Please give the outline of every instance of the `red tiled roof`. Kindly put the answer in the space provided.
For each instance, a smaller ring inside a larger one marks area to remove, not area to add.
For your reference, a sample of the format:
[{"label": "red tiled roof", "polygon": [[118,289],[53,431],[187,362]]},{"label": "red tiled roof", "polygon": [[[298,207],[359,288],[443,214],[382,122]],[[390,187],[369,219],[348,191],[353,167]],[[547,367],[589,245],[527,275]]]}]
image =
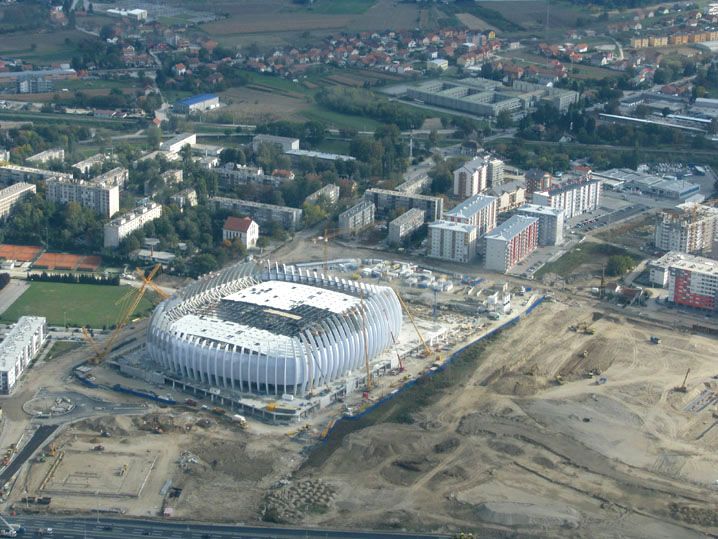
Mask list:
[{"label": "red tiled roof", "polygon": [[223,229],[238,232],[246,233],[253,222],[251,218],[247,217],[241,218],[229,216],[226,220],[223,226]]}]

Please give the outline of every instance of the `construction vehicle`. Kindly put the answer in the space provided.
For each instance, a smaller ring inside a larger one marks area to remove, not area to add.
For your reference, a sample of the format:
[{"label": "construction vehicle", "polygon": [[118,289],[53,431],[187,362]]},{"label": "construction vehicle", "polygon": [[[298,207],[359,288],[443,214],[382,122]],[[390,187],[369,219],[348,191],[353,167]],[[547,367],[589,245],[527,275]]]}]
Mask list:
[{"label": "construction vehicle", "polygon": [[564,385],[565,383],[562,376],[560,374],[555,376],[554,380],[557,385]]},{"label": "construction vehicle", "polygon": [[232,417],[232,421],[236,423],[240,426],[241,429],[246,430],[248,427],[248,423],[245,417],[239,414],[234,414]]},{"label": "construction vehicle", "polygon": [[105,446],[101,444],[99,444],[93,447],[93,451],[103,451],[105,450]]},{"label": "construction vehicle", "polygon": [[689,368],[688,368],[684,377],[682,384],[673,388],[673,391],[682,393],[686,393],[687,391],[687,385],[686,387],[687,378],[689,374],[691,369]]},{"label": "construction vehicle", "polygon": [[54,444],[50,444],[48,448],[47,456],[50,457],[55,457],[57,453],[57,446]]},{"label": "construction vehicle", "polygon": [[163,300],[171,297],[152,281],[162,266],[156,264],[150,271],[147,276],[143,270],[136,268],[136,275],[142,284],[137,288],[133,288],[119,300],[115,303],[120,307],[119,314],[114,331],[99,345],[92,336],[90,330],[85,327],[81,328],[83,337],[93,349],[94,353],[91,362],[95,364],[101,363],[108,355],[143,298],[148,288],[150,288]]},{"label": "construction vehicle", "polygon": [[660,337],[655,336],[651,336],[650,338],[650,342],[653,344],[657,344],[655,345],[661,344],[662,340]]}]

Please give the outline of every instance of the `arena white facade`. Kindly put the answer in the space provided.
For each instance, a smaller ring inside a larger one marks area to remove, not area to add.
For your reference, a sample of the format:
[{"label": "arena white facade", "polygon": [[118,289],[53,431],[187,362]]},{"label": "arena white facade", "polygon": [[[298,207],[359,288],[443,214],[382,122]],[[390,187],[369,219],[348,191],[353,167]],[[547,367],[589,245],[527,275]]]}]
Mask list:
[{"label": "arena white facade", "polygon": [[200,279],[160,304],[153,313],[148,331],[147,348],[151,358],[169,372],[214,387],[244,392],[302,395],[312,388],[341,378],[365,367],[365,343],[370,361],[391,345],[401,329],[402,313],[398,298],[391,288],[330,277],[289,266],[269,265],[261,268],[253,264],[240,264]]}]

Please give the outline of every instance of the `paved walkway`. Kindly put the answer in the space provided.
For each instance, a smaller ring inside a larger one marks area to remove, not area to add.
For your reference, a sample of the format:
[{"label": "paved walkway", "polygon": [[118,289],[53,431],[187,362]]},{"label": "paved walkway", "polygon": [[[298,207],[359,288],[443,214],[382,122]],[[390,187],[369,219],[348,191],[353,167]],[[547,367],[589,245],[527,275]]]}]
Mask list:
[{"label": "paved walkway", "polygon": [[0,291],[0,315],[4,313],[25,291],[29,286],[28,282],[14,279],[11,279],[7,286]]}]

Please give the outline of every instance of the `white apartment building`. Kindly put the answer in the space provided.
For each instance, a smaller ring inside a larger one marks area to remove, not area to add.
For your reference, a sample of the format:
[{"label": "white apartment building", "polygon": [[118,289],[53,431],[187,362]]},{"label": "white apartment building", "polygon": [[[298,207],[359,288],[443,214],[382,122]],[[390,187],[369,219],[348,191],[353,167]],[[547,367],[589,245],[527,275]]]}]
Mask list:
[{"label": "white apartment building", "polygon": [[149,204],[137,207],[129,213],[117,217],[104,225],[104,247],[116,247],[120,245],[121,240],[133,232],[140,229],[147,223],[161,217],[162,213],[162,206],[154,202],[149,203]]},{"label": "white apartment building", "polygon": [[718,208],[695,203],[684,203],[670,209],[666,209],[659,215],[655,232],[655,245],[657,249],[668,251],[677,251],[692,254],[707,254],[711,252],[714,240],[718,237]]},{"label": "white apartment building", "polygon": [[450,210],[444,212],[444,220],[459,223],[470,224],[477,227],[478,237],[482,236],[496,227],[498,208],[498,202],[496,197],[478,194],[476,194],[465,200]]},{"label": "white apartment building", "polygon": [[305,202],[311,203],[315,204],[322,198],[330,204],[334,204],[340,199],[340,187],[335,184],[328,184],[317,190],[306,197]]},{"label": "white apartment building", "polygon": [[491,232],[486,235],[486,248],[485,265],[486,269],[504,273],[524,259],[537,248],[538,240],[538,218],[521,215],[514,215]]},{"label": "white apartment building", "polygon": [[72,174],[51,171],[49,170],[27,167],[12,164],[0,165],[0,181],[5,183],[26,182],[47,180],[51,178],[59,178],[72,179]]},{"label": "white apartment building", "polygon": [[429,224],[429,249],[428,256],[430,257],[462,263],[467,263],[475,258],[477,251],[477,242],[478,236],[477,227],[471,224],[441,220]]},{"label": "white apartment building", "polygon": [[107,159],[106,155],[99,153],[88,158],[73,164],[72,167],[78,170],[83,174],[88,174],[93,167],[97,166],[101,166]]},{"label": "white apartment building", "polygon": [[129,173],[128,169],[120,167],[116,167],[91,179],[91,182],[98,183],[109,185],[117,185],[121,190],[125,185],[129,178]]},{"label": "white apartment building", "polygon": [[36,192],[36,185],[20,182],[0,190],[0,219],[5,219],[9,214],[13,206],[25,196]]},{"label": "white apartment building", "polygon": [[562,209],[532,204],[528,204],[521,207],[516,211],[520,214],[538,218],[539,222],[538,227],[538,244],[543,246],[550,245],[559,245],[563,242],[564,212]]},{"label": "white apartment building", "polygon": [[477,157],[453,171],[454,180],[453,183],[453,195],[466,198],[473,196],[486,190],[487,186],[488,166],[482,157]]},{"label": "white apartment building", "polygon": [[373,202],[364,199],[338,215],[338,225],[342,234],[353,234],[361,231],[374,223],[376,208]]},{"label": "white apartment building", "polygon": [[0,344],[0,394],[10,394],[23,373],[31,362],[36,358],[47,338],[47,326],[45,317],[22,316],[7,334]]},{"label": "white apartment building", "polygon": [[112,218],[119,210],[119,186],[90,181],[54,178],[46,181],[46,199],[56,203],[65,203],[74,202],[91,209],[105,218]]},{"label": "white apartment building", "polygon": [[399,244],[403,239],[422,227],[425,221],[425,211],[417,208],[412,208],[390,222],[388,226],[388,241],[393,244]]},{"label": "white apartment building", "polygon": [[543,191],[533,193],[532,198],[533,203],[538,205],[551,207],[564,210],[564,219],[570,219],[581,214],[598,209],[600,202],[601,188],[602,184],[601,180],[595,179],[587,179],[574,183],[568,183]]},{"label": "white apartment building", "polygon": [[36,165],[45,164],[51,161],[57,160],[58,161],[64,161],[65,157],[65,153],[64,149],[60,148],[53,148],[38,153],[27,158],[26,162]]},{"label": "white apartment building", "polygon": [[500,185],[504,180],[504,162],[497,158],[489,158],[487,162],[487,181],[488,187],[494,187]]}]

